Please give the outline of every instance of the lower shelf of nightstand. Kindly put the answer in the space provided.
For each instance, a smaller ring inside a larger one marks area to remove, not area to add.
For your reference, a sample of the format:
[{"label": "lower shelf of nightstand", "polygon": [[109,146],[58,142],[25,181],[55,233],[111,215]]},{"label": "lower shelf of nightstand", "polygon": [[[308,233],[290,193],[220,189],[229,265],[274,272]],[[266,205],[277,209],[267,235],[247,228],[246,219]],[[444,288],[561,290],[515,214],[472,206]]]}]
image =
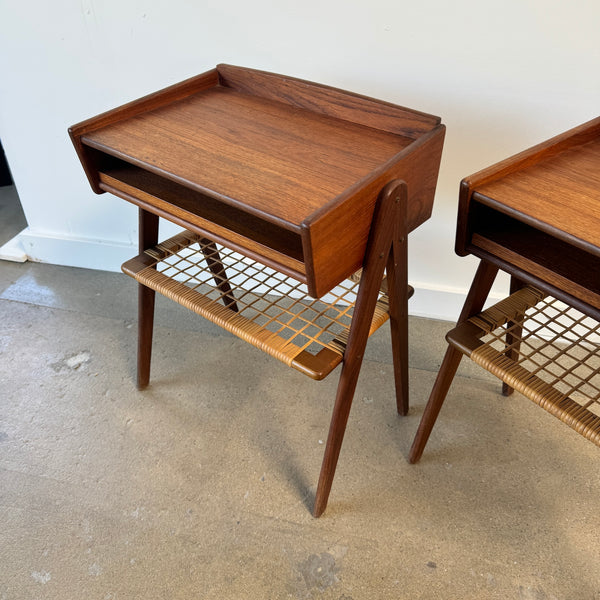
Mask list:
[{"label": "lower shelf of nightstand", "polygon": [[447,334],[447,341],[481,366],[570,426],[586,438],[600,446],[600,323],[532,287],[527,286],[458,326]]},{"label": "lower shelf of nightstand", "polygon": [[[305,285],[287,277],[273,269],[191,232],[185,231],[123,264],[122,270],[140,283],[172,299],[294,368],[315,379],[322,379],[341,363],[344,354],[360,280],[360,272],[342,283],[324,297],[317,300],[309,296]],[[369,333],[376,331],[389,317],[389,307],[384,278]]]}]

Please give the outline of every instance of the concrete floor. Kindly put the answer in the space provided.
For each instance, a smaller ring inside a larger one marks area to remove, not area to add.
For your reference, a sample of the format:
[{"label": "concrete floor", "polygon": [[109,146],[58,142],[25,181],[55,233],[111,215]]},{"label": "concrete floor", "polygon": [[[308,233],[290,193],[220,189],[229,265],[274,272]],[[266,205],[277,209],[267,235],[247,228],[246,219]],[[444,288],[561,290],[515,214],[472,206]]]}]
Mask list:
[{"label": "concrete floor", "polygon": [[0,186],[0,247],[2,246],[21,231],[27,227],[27,223],[19,199],[15,186]]},{"label": "concrete floor", "polygon": [[327,512],[317,521],[309,513],[322,458],[338,371],[321,383],[314,382],[168,301],[158,302],[151,386],[144,393],[135,390],[135,283],[124,275],[27,263],[0,263],[0,599],[311,599],[512,599],[527,600],[600,599],[600,478],[598,449],[523,397],[502,398],[496,381],[464,361],[420,464],[408,465],[406,457],[445,348],[443,339],[448,323],[411,318],[411,411],[406,418],[395,415],[389,331],[386,325],[370,340]]}]

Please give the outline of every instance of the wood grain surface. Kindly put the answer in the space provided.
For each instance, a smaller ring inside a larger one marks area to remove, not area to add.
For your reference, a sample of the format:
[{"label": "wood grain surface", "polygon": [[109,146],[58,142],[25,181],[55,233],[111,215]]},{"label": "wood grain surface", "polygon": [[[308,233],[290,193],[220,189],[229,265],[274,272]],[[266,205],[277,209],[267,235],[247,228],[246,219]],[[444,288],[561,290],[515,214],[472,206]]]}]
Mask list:
[{"label": "wood grain surface", "polygon": [[473,254],[532,284],[590,315],[597,315],[600,303],[600,119],[599,117],[471,176],[461,182],[456,248],[460,255]]},{"label": "wood grain surface", "polygon": [[555,237],[564,238],[563,233],[581,240],[582,245],[587,244],[590,251],[600,254],[600,137],[581,146],[568,149],[558,155],[529,167],[509,174],[502,178],[477,187],[477,196],[480,201],[485,197],[490,198],[512,210],[553,229]]},{"label": "wood grain surface", "polygon": [[[597,181],[598,168],[597,145],[600,138],[600,117],[591,120],[486,168],[463,179],[460,186],[456,241],[455,247],[457,254],[464,256],[468,254],[467,245],[471,236],[470,203],[474,194],[479,192],[482,198],[493,198],[495,185],[507,210],[511,207],[529,220],[538,220],[540,226],[554,228],[557,235],[561,235],[561,224],[555,226],[561,219],[561,208],[548,218],[545,208],[528,207],[528,200],[522,195],[524,179],[526,179],[532,196],[538,195],[538,202],[534,199],[534,204],[538,204],[542,197],[555,193],[554,203],[558,194],[569,194],[576,199],[578,204],[586,204],[589,212],[594,202],[598,203],[598,186],[595,192],[585,189],[586,184],[582,181],[575,182],[575,188],[571,190],[567,187],[552,188],[546,181],[548,168],[558,171],[551,178],[564,177],[562,182],[570,186],[569,173],[574,168],[573,163],[580,160],[589,166],[583,166],[585,172]],[[502,184],[502,180],[513,180],[521,192],[516,199],[511,199]],[[587,236],[581,238],[581,244],[586,244]],[[575,236],[579,235],[581,227],[577,226]],[[592,147],[591,153],[585,149],[588,144]],[[568,158],[566,170],[564,152]]]},{"label": "wood grain surface", "polygon": [[287,105],[243,94],[224,87],[218,87],[95,131],[82,137],[84,144],[120,157],[196,190],[216,196],[233,204],[242,204],[251,212],[261,214],[263,218],[296,227],[312,213],[410,144],[410,139],[291,107]]},{"label": "wood grain surface", "polygon": [[408,231],[430,218],[445,132],[437,117],[349,92],[285,76],[221,64],[216,69],[73,126],[69,131],[94,191],[109,191],[161,216],[198,231],[218,231],[221,240],[229,240],[256,256],[257,244],[265,249],[264,258],[307,281],[310,295],[321,296],[361,266],[376,200],[383,187],[393,178],[405,181],[408,187]]}]

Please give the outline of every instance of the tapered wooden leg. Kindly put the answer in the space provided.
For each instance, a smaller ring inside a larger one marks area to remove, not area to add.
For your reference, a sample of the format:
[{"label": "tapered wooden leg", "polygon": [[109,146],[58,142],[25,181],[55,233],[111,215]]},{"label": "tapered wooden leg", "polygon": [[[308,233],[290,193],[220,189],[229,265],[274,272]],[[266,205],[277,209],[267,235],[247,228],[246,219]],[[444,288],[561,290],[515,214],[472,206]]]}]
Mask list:
[{"label": "tapered wooden leg", "polygon": [[381,193],[377,204],[366,252],[362,275],[345,354],[332,417],[313,510],[314,517],[319,517],[326,508],[342,444],[346,426],[357,382],[381,282],[391,249],[391,245],[397,221],[401,214],[400,207],[406,203],[406,183],[395,181],[387,185]]},{"label": "tapered wooden leg", "polygon": [[[139,390],[145,388],[149,382],[152,347],[152,342],[155,298],[155,291],[141,284],[138,284],[138,343],[137,366],[137,386]],[[158,225],[159,219],[157,215],[148,212],[140,207],[139,212],[139,252],[141,253],[145,250],[156,245],[158,240]]]},{"label": "tapered wooden leg", "polygon": [[213,275],[216,287],[223,294],[222,298],[224,305],[235,312],[239,312],[238,307],[229,282],[227,276],[226,272],[216,245],[213,241],[203,238],[200,242],[200,247],[210,270]]},{"label": "tapered wooden leg", "polygon": [[406,220],[403,219],[404,229],[393,242],[386,269],[388,285],[390,324],[395,383],[397,412],[401,415],[407,415],[409,407],[408,362],[408,290],[407,243]]},{"label": "tapered wooden leg", "polygon": [[437,418],[450,386],[456,373],[462,357],[462,352],[449,345],[447,349],[432,390],[409,454],[409,462],[414,464],[419,461]]},{"label": "tapered wooden leg", "polygon": [[[409,463],[417,463],[422,455],[424,449],[462,357],[462,352],[449,345],[439,371],[415,437],[409,455]],[[498,267],[481,260],[457,323],[461,323],[481,311],[486,300],[497,273]]]},{"label": "tapered wooden leg", "polygon": [[330,426],[325,454],[323,460],[314,504],[313,515],[319,518],[326,508],[342,444],[346,426],[355,390],[362,360],[362,353],[359,353],[359,349],[355,347],[355,351],[348,361],[343,364]]},{"label": "tapered wooden leg", "polygon": [[[519,343],[522,333],[523,327],[511,321],[506,324],[507,331],[506,336],[506,345],[507,347],[506,356],[510,359],[514,361],[518,360],[520,343]],[[510,280],[510,293],[511,295],[523,287],[524,287],[525,283],[518,279],[513,275]],[[509,396],[513,393],[514,389],[503,381],[502,386],[502,392],[504,396]]]}]

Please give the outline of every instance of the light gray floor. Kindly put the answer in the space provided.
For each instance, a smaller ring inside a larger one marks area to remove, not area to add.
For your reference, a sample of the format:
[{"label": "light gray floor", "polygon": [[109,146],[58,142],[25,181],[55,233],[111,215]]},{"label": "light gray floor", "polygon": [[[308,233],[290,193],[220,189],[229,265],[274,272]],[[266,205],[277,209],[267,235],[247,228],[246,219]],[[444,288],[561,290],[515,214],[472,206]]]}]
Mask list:
[{"label": "light gray floor", "polygon": [[124,275],[44,265],[0,262],[0,599],[332,599],[600,599],[600,485],[598,449],[523,397],[502,398],[498,383],[471,365],[462,366],[420,465],[408,465],[406,457],[443,353],[447,323],[411,318],[410,362],[411,410],[406,418],[395,415],[389,329],[385,327],[370,340],[327,512],[317,521],[309,513],[321,462],[338,372],[323,382],[315,383],[168,301],[158,302],[151,386],[142,393],[135,389],[135,283]]},{"label": "light gray floor", "polygon": [[3,245],[27,227],[27,223],[19,199],[15,186],[0,186],[0,247]]}]

